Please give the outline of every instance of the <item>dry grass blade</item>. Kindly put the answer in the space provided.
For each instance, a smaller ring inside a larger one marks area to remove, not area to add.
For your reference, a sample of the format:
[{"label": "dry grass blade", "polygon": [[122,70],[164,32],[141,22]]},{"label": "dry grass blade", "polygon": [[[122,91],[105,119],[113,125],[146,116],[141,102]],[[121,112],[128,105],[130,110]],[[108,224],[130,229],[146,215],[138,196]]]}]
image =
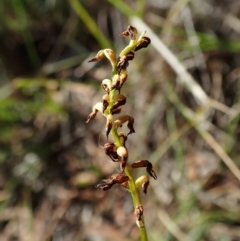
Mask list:
[{"label": "dry grass blade", "polygon": [[225,17],[225,19],[224,23],[227,27],[228,26],[235,31],[239,33],[240,33],[240,20],[238,18],[231,14],[227,14]]},{"label": "dry grass blade", "polygon": [[[204,91],[188,72],[185,68],[176,57],[165,45],[153,32],[143,21],[138,18],[134,17],[130,21],[141,30],[147,30],[148,34],[152,40],[152,44],[155,48],[173,69],[179,77],[182,82],[188,89],[193,95],[198,103],[206,106],[210,106],[209,105],[211,101]],[[205,140],[209,145],[218,155],[228,167],[236,177],[240,180],[240,171],[232,160],[226,153],[223,149],[212,136],[211,134],[206,131],[203,127],[203,120],[198,120],[195,113],[184,105],[180,104],[180,100],[178,98],[174,93],[173,90],[169,91],[168,89],[168,97],[170,101],[174,104],[191,124],[196,128],[199,133]]]},{"label": "dry grass blade", "polygon": [[46,231],[45,232],[43,240],[51,240],[52,235],[54,234],[54,230],[56,227],[59,221],[63,216],[67,210],[70,204],[71,203],[67,200],[68,201],[63,202],[54,212],[49,225],[48,226]]},{"label": "dry grass blade", "polygon": [[174,91],[170,85],[170,84],[166,83],[165,87],[166,87],[167,98],[168,98],[170,102],[174,105],[191,124],[198,132],[204,139],[208,144],[216,153],[222,160],[235,176],[240,182],[240,171],[239,169],[233,161],[227,154],[223,149],[221,146],[207,130],[206,132],[206,126],[208,126],[208,122],[207,121],[202,119],[199,115],[184,105],[177,96],[174,92]]},{"label": "dry grass blade", "polygon": [[170,217],[166,211],[162,209],[161,208],[158,212],[158,217],[163,224],[172,234],[177,240],[182,241],[191,241],[191,239],[182,231],[181,230],[174,222]]},{"label": "dry grass blade", "polygon": [[193,78],[182,64],[166,45],[159,39],[151,29],[151,28],[146,25],[142,20],[136,17],[132,17],[129,21],[141,31],[147,30],[148,35],[151,39],[151,42],[153,46],[161,55],[176,73],[179,77],[180,81],[184,84],[193,95],[197,102],[202,105],[208,105],[209,101],[208,97],[204,91],[200,86]]},{"label": "dry grass blade", "polygon": [[176,131],[170,134],[168,138],[163,142],[161,146],[160,146],[154,151],[150,157],[150,161],[153,163],[157,163],[157,162],[168,149],[178,140],[186,133],[190,130],[191,127],[187,122],[183,127]]}]

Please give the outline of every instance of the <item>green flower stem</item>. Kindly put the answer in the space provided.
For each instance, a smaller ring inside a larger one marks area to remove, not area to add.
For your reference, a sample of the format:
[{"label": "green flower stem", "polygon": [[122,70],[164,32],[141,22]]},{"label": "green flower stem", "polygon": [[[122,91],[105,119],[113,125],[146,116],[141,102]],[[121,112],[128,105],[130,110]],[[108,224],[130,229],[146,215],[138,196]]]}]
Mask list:
[{"label": "green flower stem", "polygon": [[132,42],[124,49],[122,51],[119,56],[121,57],[125,55],[131,51],[136,47],[137,43],[137,41],[136,40],[132,40]]},{"label": "green flower stem", "polygon": [[[132,174],[131,169],[128,164],[127,164],[124,170],[126,174],[129,178],[129,182],[128,180],[129,186],[129,190],[131,193],[133,201],[134,207],[135,209],[139,204],[140,206],[141,202],[138,190],[136,187],[134,179]],[[144,226],[140,228],[139,229],[140,233],[141,241],[148,241],[147,233],[145,225],[145,223]],[[142,215],[142,219],[143,223],[144,223],[144,215]]]},{"label": "green flower stem", "polygon": [[[134,206],[134,208],[141,204],[140,196],[137,188],[132,174],[131,167],[127,164],[125,168],[124,169],[125,173],[129,178],[128,185],[129,183],[129,190],[131,194]],[[122,146],[122,144],[117,132],[118,131],[114,128],[111,129],[111,134],[117,146],[118,147]],[[147,232],[145,226],[145,224],[143,227],[139,228],[140,233],[141,241],[148,241]],[[144,224],[144,217],[142,214],[142,220]]]},{"label": "green flower stem", "polygon": [[[135,181],[132,173],[131,168],[128,163],[127,163],[124,169],[125,174],[129,177],[128,186],[129,184],[129,190],[131,194],[133,202],[134,208],[134,209],[139,205],[141,205],[141,202],[139,192],[135,184]],[[117,147],[123,146],[123,144],[118,134],[117,129],[113,128],[112,127],[111,132],[110,132],[114,140]],[[136,47],[137,41],[132,41],[120,54],[119,56],[121,57],[123,56],[132,50]],[[141,239],[141,241],[148,241],[147,233],[145,225],[144,226],[139,228],[140,235]],[[107,109],[107,113],[113,105],[113,99],[117,92],[114,88],[113,90],[110,91],[109,96],[110,97],[108,111]],[[117,66],[112,66],[112,79],[115,74],[117,74]],[[142,221],[144,224],[144,217],[142,214]]]},{"label": "green flower stem", "polygon": [[112,136],[115,142],[115,143],[117,146],[118,147],[122,146],[122,144],[117,132],[118,131],[114,128],[112,128],[110,133],[111,133]]},{"label": "green flower stem", "polygon": [[[128,163],[124,169],[125,173],[129,178],[128,185],[129,183],[129,190],[131,194],[133,200],[134,208],[141,204],[140,196],[134,180],[130,166],[129,167]],[[111,130],[111,134],[115,142],[115,143],[118,147],[123,145],[122,144],[121,141],[119,137],[116,129],[112,128]],[[145,226],[140,228],[139,229],[140,233],[141,241],[148,241],[147,232]],[[144,224],[144,217],[142,214],[142,220]]]},{"label": "green flower stem", "polygon": [[[105,127],[106,135],[107,139],[110,133],[115,142],[113,143],[108,142],[104,148],[106,153],[114,162],[116,158],[120,161],[121,173],[113,175],[108,179],[98,184],[96,187],[105,191],[111,188],[116,183],[121,184],[129,190],[132,197],[134,209],[134,213],[136,216],[136,223],[139,228],[139,230],[141,241],[148,241],[147,232],[144,222],[143,209],[141,202],[138,188],[142,184],[143,193],[146,193],[149,181],[147,176],[143,176],[135,181],[134,177],[132,173],[132,168],[143,167],[147,165],[147,170],[152,177],[156,180],[156,175],[153,170],[149,170],[153,173],[149,172],[148,168],[153,166],[147,160],[143,160],[132,165],[128,164],[128,151],[125,145],[127,138],[126,133],[118,134],[118,129],[123,123],[128,122],[129,134],[135,132],[133,126],[134,118],[128,115],[120,116],[115,122],[113,115],[121,112],[121,106],[126,103],[126,97],[120,93],[121,88],[127,79],[128,75],[127,71],[128,61],[133,60],[136,51],[142,48],[147,47],[150,42],[150,38],[144,37],[146,30],[138,37],[138,30],[132,26],[128,26],[127,30],[120,34],[125,37],[130,36],[130,44],[123,49],[118,58],[112,49],[104,49],[98,52],[96,56],[88,62],[95,62],[101,60],[105,56],[110,62],[112,66],[112,76],[111,80],[107,79],[103,80],[101,85],[107,94],[103,94],[102,101],[95,104],[86,122],[87,123],[96,116],[97,112],[100,111],[107,119]],[[102,44],[104,47],[107,42],[102,35],[101,39],[101,33],[96,30],[96,26],[88,14],[78,0],[69,0],[72,6],[79,15],[90,23],[89,28],[93,35],[100,39]]]}]

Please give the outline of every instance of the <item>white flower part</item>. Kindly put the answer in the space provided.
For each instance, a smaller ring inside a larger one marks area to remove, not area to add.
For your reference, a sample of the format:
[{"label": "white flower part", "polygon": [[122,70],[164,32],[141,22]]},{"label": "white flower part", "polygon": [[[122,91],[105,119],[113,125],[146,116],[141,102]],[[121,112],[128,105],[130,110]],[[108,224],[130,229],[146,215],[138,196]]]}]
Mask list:
[{"label": "white flower part", "polygon": [[138,220],[137,218],[136,223],[136,224],[139,228],[143,228],[145,226],[142,220]]},{"label": "white flower part", "polygon": [[111,86],[111,80],[109,79],[105,79],[103,80],[101,85],[105,92],[110,93],[108,92],[112,89]]},{"label": "white flower part", "polygon": [[143,38],[141,37],[144,37],[146,33],[146,30],[142,32],[137,41],[139,41]]},{"label": "white flower part", "polygon": [[93,107],[93,112],[95,110],[100,111],[103,115],[103,106],[102,102],[100,102],[96,103]]},{"label": "white flower part", "polygon": [[117,152],[118,156],[123,157],[127,157],[128,155],[127,149],[125,147],[121,146],[119,148],[118,146]]},{"label": "white flower part", "polygon": [[86,123],[87,123],[96,116],[97,112],[100,111],[103,115],[103,103],[101,102],[96,103],[93,107],[92,110],[92,111],[89,115],[86,121]]}]

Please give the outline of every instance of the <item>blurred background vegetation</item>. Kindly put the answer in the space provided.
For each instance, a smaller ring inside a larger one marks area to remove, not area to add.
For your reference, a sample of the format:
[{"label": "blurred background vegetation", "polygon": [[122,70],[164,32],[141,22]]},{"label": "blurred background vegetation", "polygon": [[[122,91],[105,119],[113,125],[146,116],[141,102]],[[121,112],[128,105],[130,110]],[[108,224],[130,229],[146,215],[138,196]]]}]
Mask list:
[{"label": "blurred background vegetation", "polygon": [[[133,16],[145,23],[166,46],[171,50],[181,66],[193,76],[193,83],[200,85],[200,91],[191,85],[186,88],[184,81],[158,51],[158,46],[150,45],[147,50],[140,51],[130,64],[128,81],[121,90],[128,98],[124,113],[131,113],[135,120],[135,134],[130,136],[128,144],[130,160],[149,159],[154,165],[159,180],[150,182],[149,193],[142,198],[150,241],[192,240],[231,241],[240,240],[240,177],[238,167],[240,163],[240,26],[240,2],[236,0],[209,0],[205,1],[191,0],[110,0],[106,1],[80,0],[1,0],[0,13],[0,197],[0,241],[79,241],[138,240],[138,231],[135,223],[130,194],[118,186],[107,192],[98,191],[93,187],[102,178],[117,171],[117,166],[106,157],[101,147],[104,143],[103,133],[105,121],[100,115],[86,126],[85,121],[93,105],[100,100],[103,92],[100,87],[101,80],[110,77],[111,69],[107,60],[97,64],[87,63],[100,49],[108,47],[121,51],[128,42],[118,35],[133,21]],[[197,96],[201,91],[206,95],[208,101],[200,102]]]}]

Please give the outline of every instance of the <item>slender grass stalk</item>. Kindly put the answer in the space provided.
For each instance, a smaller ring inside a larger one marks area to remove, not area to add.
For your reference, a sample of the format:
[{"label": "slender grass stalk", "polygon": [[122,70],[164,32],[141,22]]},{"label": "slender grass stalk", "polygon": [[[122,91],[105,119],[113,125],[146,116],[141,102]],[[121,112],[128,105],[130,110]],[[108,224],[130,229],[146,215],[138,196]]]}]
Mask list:
[{"label": "slender grass stalk", "polygon": [[134,15],[136,15],[136,14],[124,1],[120,0],[108,0],[108,2],[109,2],[114,6],[125,15],[125,16],[130,17]]},{"label": "slender grass stalk", "polygon": [[20,27],[21,25],[20,31],[24,40],[24,43],[29,57],[34,68],[38,68],[36,67],[39,66],[40,62],[40,60],[36,47],[34,43],[33,37],[30,30],[28,26],[29,25],[28,22],[29,20],[22,1],[20,1],[16,0],[12,2],[12,6],[14,10],[16,15],[18,18],[20,22]]},{"label": "slender grass stalk", "polygon": [[105,37],[99,29],[96,24],[92,18],[85,9],[81,3],[77,0],[69,0],[71,6],[78,15],[88,28],[91,33],[99,43],[102,48],[105,48],[111,46],[111,44],[109,40]]}]

